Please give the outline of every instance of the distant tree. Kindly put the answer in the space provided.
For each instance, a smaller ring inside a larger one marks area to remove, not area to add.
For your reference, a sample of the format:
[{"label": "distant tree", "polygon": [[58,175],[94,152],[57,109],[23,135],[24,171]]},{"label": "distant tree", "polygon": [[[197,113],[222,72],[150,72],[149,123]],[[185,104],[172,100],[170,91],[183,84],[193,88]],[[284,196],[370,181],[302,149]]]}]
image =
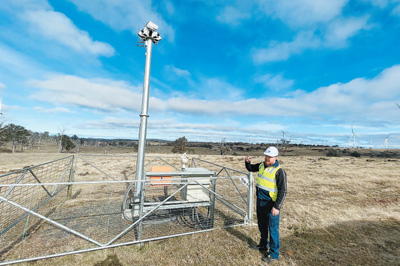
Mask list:
[{"label": "distant tree", "polygon": [[36,132],[30,132],[29,140],[29,144],[30,148],[34,148],[32,147],[36,144],[38,145],[38,149],[40,149],[41,136],[40,133]]},{"label": "distant tree", "polygon": [[335,149],[331,148],[332,149],[329,149],[326,156],[331,157],[340,157],[341,155],[341,151],[339,149]]},{"label": "distant tree", "polygon": [[46,132],[42,133],[42,137],[41,135],[42,140],[47,142],[49,140],[50,136],[48,131],[44,131]]},{"label": "distant tree", "polygon": [[6,133],[7,126],[6,126],[4,122],[0,122],[0,146],[1,146],[6,142],[8,141],[8,137]]},{"label": "distant tree", "polygon": [[186,151],[187,140],[185,136],[182,137],[177,139],[176,139],[174,143],[173,144],[172,152],[175,153],[182,153]]},{"label": "distant tree", "polygon": [[61,140],[61,148],[62,146],[61,153],[63,150],[67,151],[67,152],[76,147],[74,143],[72,142],[71,138],[66,135],[62,135]]},{"label": "distant tree", "polygon": [[79,142],[80,144],[79,138],[75,133],[71,138],[71,139],[73,142],[76,148],[76,152],[79,153],[80,149],[80,147]]},{"label": "distant tree", "polygon": [[361,154],[359,152],[355,151],[351,153],[350,152],[350,156],[355,157],[361,157]]},{"label": "distant tree", "polygon": [[76,134],[72,136],[71,139],[72,140],[75,142],[75,140],[76,142],[79,138]]},{"label": "distant tree", "polygon": [[133,144],[133,151],[137,152],[138,150],[138,144],[134,143]]},{"label": "distant tree", "polygon": [[[13,124],[8,124],[10,125],[7,125],[3,131],[4,131],[5,137],[4,136],[5,141],[11,141],[12,145],[12,152],[15,153],[17,145],[22,145],[23,148],[23,146],[28,144],[29,142],[29,135],[30,135],[28,130],[21,126]],[[21,150],[22,152],[22,147]]]},{"label": "distant tree", "polygon": [[59,127],[60,132],[58,136],[59,136],[58,141],[59,141],[58,144],[59,145],[58,150],[59,153],[62,153],[63,149],[62,145],[63,143],[63,137],[67,135],[63,134],[67,131],[66,130],[64,126],[61,130]]},{"label": "distant tree", "polygon": [[230,149],[229,145],[227,145],[226,141],[226,137],[219,143],[220,153],[221,155],[225,155]]}]

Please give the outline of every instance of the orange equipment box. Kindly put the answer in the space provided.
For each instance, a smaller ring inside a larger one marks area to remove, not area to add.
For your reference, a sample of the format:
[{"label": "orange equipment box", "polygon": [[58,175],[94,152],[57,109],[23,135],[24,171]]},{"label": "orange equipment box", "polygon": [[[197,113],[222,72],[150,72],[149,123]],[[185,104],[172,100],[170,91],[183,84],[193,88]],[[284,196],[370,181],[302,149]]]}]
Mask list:
[{"label": "orange equipment box", "polygon": [[[151,176],[150,179],[150,186],[169,186],[171,185],[172,177],[170,176]],[[170,166],[152,166],[151,168],[151,172],[172,172],[173,170],[174,169]]]}]

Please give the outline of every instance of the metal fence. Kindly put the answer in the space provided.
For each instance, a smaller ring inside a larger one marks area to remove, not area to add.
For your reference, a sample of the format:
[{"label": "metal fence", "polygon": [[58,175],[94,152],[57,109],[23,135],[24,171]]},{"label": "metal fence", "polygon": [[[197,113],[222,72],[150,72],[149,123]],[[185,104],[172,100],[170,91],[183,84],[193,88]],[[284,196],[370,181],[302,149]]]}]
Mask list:
[{"label": "metal fence", "polygon": [[[142,186],[138,186],[139,182],[135,180],[136,156],[124,155],[80,155],[72,156],[0,176],[0,265],[15,263],[89,251],[202,232],[224,227],[251,224],[253,215],[253,183],[251,175],[199,159],[193,159],[189,168],[182,170],[180,161],[176,156],[156,157],[146,156],[145,169],[146,180],[142,181]],[[142,187],[143,194],[139,202],[134,202],[131,198],[136,187]],[[169,172],[154,172],[154,167],[169,167]]]}]

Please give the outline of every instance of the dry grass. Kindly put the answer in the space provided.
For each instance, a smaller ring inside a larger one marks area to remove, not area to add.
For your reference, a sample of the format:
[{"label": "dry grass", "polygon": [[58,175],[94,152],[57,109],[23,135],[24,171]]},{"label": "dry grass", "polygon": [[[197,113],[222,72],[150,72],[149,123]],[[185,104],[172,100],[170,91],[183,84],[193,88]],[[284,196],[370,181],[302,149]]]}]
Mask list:
[{"label": "dry grass", "polygon": [[[281,258],[277,265],[400,265],[400,160],[395,159],[335,157],[301,156],[281,156],[280,160],[288,175],[288,194],[281,215]],[[249,249],[249,245],[258,243],[259,234],[256,226],[215,229],[211,232],[197,234],[148,243],[142,246],[129,246],[38,261],[27,265],[208,265],[263,265],[260,252]],[[52,160],[61,157],[59,154],[46,153],[38,154],[19,153],[19,154],[0,154],[0,173]],[[202,155],[197,157],[236,169],[244,171],[243,157],[230,156]],[[262,160],[261,156],[252,158],[254,162]]]}]

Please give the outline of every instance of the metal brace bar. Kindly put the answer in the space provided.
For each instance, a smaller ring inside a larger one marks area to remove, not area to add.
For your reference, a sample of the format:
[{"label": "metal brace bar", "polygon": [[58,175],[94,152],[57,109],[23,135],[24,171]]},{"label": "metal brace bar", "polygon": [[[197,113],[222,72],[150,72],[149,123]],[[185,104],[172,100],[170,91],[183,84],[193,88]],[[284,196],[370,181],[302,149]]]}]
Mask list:
[{"label": "metal brace bar", "polygon": [[[226,199],[215,192],[206,187],[198,182],[199,181],[193,180],[193,182],[194,182],[206,189],[212,193],[217,196],[217,200],[219,196],[219,200],[226,206],[240,215],[244,217],[247,213],[247,212],[234,204],[228,200],[226,200]],[[231,207],[227,205],[227,203],[231,204],[233,206],[244,213],[244,215],[240,213],[238,211]],[[225,201],[226,203],[222,202]]]},{"label": "metal brace bar", "polygon": [[233,184],[240,195],[245,203],[247,204],[247,202],[238,188],[231,177],[226,168],[224,166],[224,169],[232,183]]},{"label": "metal brace bar", "polygon": [[160,157],[157,157],[147,163],[146,166],[153,162],[157,160],[157,159],[162,161],[164,162],[178,171],[181,170],[177,168],[173,165],[169,163]]},{"label": "metal brace bar", "polygon": [[[33,172],[30,168],[29,171],[29,173],[30,171],[33,176],[37,181],[37,182],[41,184],[41,182]],[[52,197],[52,193],[51,195],[50,193],[42,184],[41,186],[46,192],[50,197]]]},{"label": "metal brace bar", "polygon": [[223,168],[215,175],[217,176],[225,169]]},{"label": "metal brace bar", "polygon": [[[29,170],[25,170],[23,174],[20,177],[15,184],[13,184],[9,190],[5,195],[6,198],[12,191],[13,191],[16,186],[15,185],[22,181],[28,171]],[[0,204],[4,201],[0,200]]]},{"label": "metal brace bar", "polygon": [[108,177],[114,180],[116,180],[116,179],[103,171],[91,163],[80,157],[79,158],[93,167],[99,171],[104,174]]}]

